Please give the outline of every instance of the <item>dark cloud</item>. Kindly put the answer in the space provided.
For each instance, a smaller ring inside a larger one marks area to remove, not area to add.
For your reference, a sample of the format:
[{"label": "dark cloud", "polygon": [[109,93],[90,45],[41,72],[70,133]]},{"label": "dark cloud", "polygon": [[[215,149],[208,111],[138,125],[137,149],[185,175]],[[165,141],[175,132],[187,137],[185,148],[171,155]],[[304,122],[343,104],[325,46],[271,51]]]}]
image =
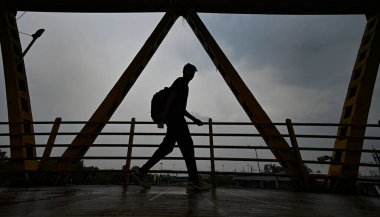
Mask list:
[{"label": "dark cloud", "polygon": [[[350,16],[279,16],[257,15],[207,15],[201,15],[207,26],[238,71],[248,84],[254,94],[265,109],[275,119],[280,116],[282,121],[288,116],[295,116],[301,120],[308,120],[339,121],[340,114],[349,81],[366,21],[364,16],[360,15]],[[374,98],[379,94],[375,89]]]},{"label": "dark cloud", "polygon": [[251,63],[251,70],[259,70],[268,66],[275,67],[279,72],[278,76],[284,82],[291,85],[302,86],[314,86],[319,89],[319,85],[330,85],[331,76],[339,73],[343,75],[350,75],[365,24],[365,16],[279,16],[257,15],[224,15],[220,16],[210,15],[204,17],[205,23],[218,41],[222,47],[227,46],[226,52],[232,61],[238,61],[241,59],[245,59]]}]

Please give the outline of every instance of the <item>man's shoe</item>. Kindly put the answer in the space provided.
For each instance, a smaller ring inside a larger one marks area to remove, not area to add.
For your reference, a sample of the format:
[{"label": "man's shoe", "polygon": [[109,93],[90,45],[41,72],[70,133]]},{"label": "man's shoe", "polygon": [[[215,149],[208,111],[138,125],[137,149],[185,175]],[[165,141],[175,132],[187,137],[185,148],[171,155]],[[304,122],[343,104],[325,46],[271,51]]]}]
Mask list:
[{"label": "man's shoe", "polygon": [[138,184],[145,189],[150,189],[151,187],[151,186],[147,180],[146,177],[141,174],[140,173],[140,167],[136,166],[134,166],[130,171],[131,178]]},{"label": "man's shoe", "polygon": [[198,182],[188,182],[187,187],[187,191],[207,191],[213,188],[213,185],[200,181],[196,181]]}]

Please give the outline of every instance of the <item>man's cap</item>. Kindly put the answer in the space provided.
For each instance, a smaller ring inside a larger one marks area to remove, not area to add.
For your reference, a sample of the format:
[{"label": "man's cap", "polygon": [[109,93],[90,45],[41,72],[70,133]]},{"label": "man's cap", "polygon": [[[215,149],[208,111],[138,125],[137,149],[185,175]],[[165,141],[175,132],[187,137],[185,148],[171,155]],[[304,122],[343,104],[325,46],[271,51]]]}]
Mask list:
[{"label": "man's cap", "polygon": [[185,71],[190,70],[196,72],[197,70],[197,68],[193,65],[189,63],[188,63],[184,66],[183,71]]}]

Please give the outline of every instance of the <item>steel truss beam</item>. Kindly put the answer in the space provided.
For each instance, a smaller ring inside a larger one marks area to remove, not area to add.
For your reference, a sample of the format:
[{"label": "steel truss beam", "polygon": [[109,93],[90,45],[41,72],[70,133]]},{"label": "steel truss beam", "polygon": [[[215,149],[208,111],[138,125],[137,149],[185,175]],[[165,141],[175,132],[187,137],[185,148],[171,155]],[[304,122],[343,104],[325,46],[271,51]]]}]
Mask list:
[{"label": "steel truss beam", "polygon": [[[11,148],[10,147],[11,160],[11,171],[18,173],[20,176],[14,176],[13,184],[21,184],[29,179],[27,171],[37,171],[37,160],[19,160],[16,158],[31,158],[36,157],[35,141],[33,124],[27,122],[33,122],[32,112],[30,103],[29,92],[27,83],[27,79],[20,40],[15,15],[16,15],[15,11],[11,11],[4,8],[0,8],[0,39],[3,62],[8,114],[9,127]],[[22,175],[24,172],[26,176]]]},{"label": "steel truss beam", "polygon": [[[289,150],[271,150],[274,154],[298,188],[305,188],[304,180],[300,178],[300,174],[307,174],[306,169],[297,162],[295,154],[283,138],[259,104],[227,58],[224,54],[200,19],[194,11],[185,12],[185,18],[202,44],[237,99],[253,123],[261,123],[260,125],[256,124],[255,126],[262,135],[268,146],[272,148],[285,148]],[[120,104],[154,53],[179,15],[172,13],[167,13],[142,48],[131,64],[93,115],[60,159],[56,168],[59,172],[69,172],[73,170],[77,164],[79,160],[70,160],[65,158],[84,156],[94,141],[114,112]],[[66,174],[58,180],[61,182],[65,181]]]},{"label": "steel truss beam", "polygon": [[58,1],[46,0],[2,0],[3,4],[8,7],[18,11],[60,12],[165,12],[169,10],[182,10],[192,8],[197,12],[214,13],[229,13],[252,14],[365,14],[371,12],[378,7],[378,0],[286,0],[106,0],[62,0]]},{"label": "steel truss beam", "polygon": [[356,126],[340,126],[337,133],[340,138],[336,140],[334,148],[348,149],[345,151],[339,151],[333,152],[333,161],[345,163],[344,165],[331,165],[329,169],[329,175],[336,176],[340,176],[341,180],[330,180],[329,187],[338,190],[346,191],[354,188],[359,169],[359,165],[361,157],[361,152],[357,152],[362,150],[366,128],[362,126],[367,124],[368,116],[380,61],[380,10],[378,13],[368,17],[367,24],[363,35],[362,40],[357,56],[356,62],[353,70],[341,116],[340,124],[358,125]]},{"label": "steel truss beam", "polygon": [[[308,174],[304,167],[297,163],[296,155],[292,150],[270,119],[239,75],[238,73],[220,48],[199,17],[194,11],[189,10],[185,16],[187,21],[213,62],[238,101],[258,131],[262,136],[268,147],[273,148],[271,151],[291,178],[298,188],[305,188],[306,186],[302,179],[299,178],[300,174]],[[281,148],[284,150],[276,150],[276,148]]]},{"label": "steel truss beam", "polygon": [[[178,15],[174,12],[170,11],[165,14],[145,43],[133,60],[98,108],[94,113],[87,123],[82,129],[78,135],[64,153],[61,159],[57,162],[56,170],[62,172],[74,170],[79,160],[65,159],[67,157],[79,157],[84,156],[97,137],[111,117],[131,88],[149,61],[167,34],[178,17]],[[64,182],[68,176],[65,174],[58,179],[58,182]]]},{"label": "steel truss beam", "polygon": [[[265,135],[279,135],[278,130],[272,126],[269,118],[260,106],[219,47],[195,12],[218,13],[264,14],[372,14],[378,11],[378,0],[322,0],[310,2],[303,0],[179,0],[120,0],[69,0],[61,1],[39,0],[1,0],[0,10],[55,12],[157,12],[176,11],[184,15],[239,102],[253,122],[268,123],[268,126],[256,126],[259,132]],[[66,157],[77,157],[85,154],[105,125],[94,123],[108,121],[134,83],[179,15],[173,12],[167,12],[130,65],[99,107],[66,151],[58,163],[56,169],[60,171],[71,171],[78,161],[64,159]],[[366,124],[380,56],[380,36],[379,13],[374,18],[370,16],[363,38],[347,94],[341,119],[341,123]],[[330,167],[329,174],[352,178],[356,178],[358,170],[357,164],[360,160],[360,155],[347,152],[334,152],[333,156],[334,160],[352,163],[353,166],[346,166],[336,165]],[[280,137],[263,136],[268,146],[274,148],[281,147],[289,148],[289,151],[273,152],[277,160],[294,161],[294,156],[285,140]],[[16,53],[9,54],[7,46],[12,43],[5,40],[4,33],[4,27],[10,26],[1,24],[2,34],[1,41],[5,72],[6,75],[10,64],[14,64],[9,56],[16,57]],[[361,149],[363,141],[356,139],[346,139],[342,142],[340,138],[335,142],[335,147],[356,150]],[[363,136],[366,129],[351,127],[346,128],[342,127],[338,129],[338,136]],[[289,176],[302,174],[304,169],[288,161],[282,164]],[[25,76],[20,79],[25,82],[15,83],[11,89],[7,87],[7,91],[21,85],[27,99],[20,103],[31,109]],[[29,115],[21,115],[18,120],[23,121],[27,120],[32,121],[31,110]],[[33,126],[24,125],[23,130],[19,127],[18,132],[22,133],[27,129],[33,133]],[[16,70],[26,70],[21,57],[22,67],[18,61]],[[34,137],[28,137],[27,144],[34,144]],[[185,13],[190,7],[192,11]],[[373,32],[368,30],[373,26]],[[62,181],[68,176],[63,176]],[[18,50],[22,50],[20,45]]]}]

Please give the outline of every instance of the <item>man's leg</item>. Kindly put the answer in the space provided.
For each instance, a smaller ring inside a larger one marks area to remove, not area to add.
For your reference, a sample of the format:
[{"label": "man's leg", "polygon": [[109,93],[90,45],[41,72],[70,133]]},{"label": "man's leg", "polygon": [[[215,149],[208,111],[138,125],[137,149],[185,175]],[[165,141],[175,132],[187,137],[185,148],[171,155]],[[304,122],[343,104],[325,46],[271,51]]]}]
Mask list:
[{"label": "man's leg", "polygon": [[188,171],[189,177],[189,181],[187,185],[187,190],[188,192],[197,191],[206,191],[212,189],[213,187],[212,185],[204,182],[198,178],[198,173],[195,158],[194,148],[193,141],[190,134],[187,123],[185,121],[184,124],[177,128],[181,130],[180,131],[177,135],[177,141],[180,149],[184,158]]},{"label": "man's leg", "polygon": [[175,144],[176,141],[175,136],[175,131],[174,133],[175,128],[170,127],[168,124],[167,128],[167,132],[162,142],[159,147],[148,161],[141,167],[139,172],[142,176],[146,175],[151,168],[162,159],[167,155],[173,151]]},{"label": "man's leg", "polygon": [[197,181],[198,179],[198,173],[195,158],[193,141],[190,134],[188,126],[186,122],[184,122],[184,123],[178,126],[177,127],[177,133],[176,137],[177,139],[178,145],[184,158],[188,172],[190,181]]}]

